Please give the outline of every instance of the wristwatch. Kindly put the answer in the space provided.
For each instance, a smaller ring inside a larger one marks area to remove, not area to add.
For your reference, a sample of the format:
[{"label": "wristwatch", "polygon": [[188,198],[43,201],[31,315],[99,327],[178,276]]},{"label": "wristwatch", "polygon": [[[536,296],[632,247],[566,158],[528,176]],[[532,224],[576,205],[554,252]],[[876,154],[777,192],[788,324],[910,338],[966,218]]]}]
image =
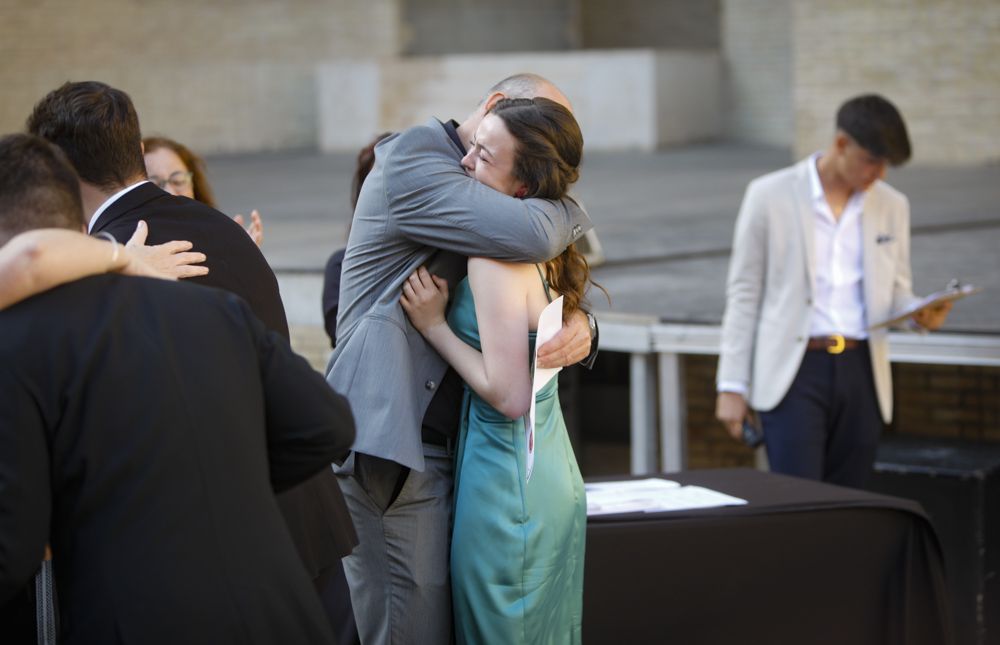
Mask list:
[{"label": "wristwatch", "polygon": [[598,331],[596,317],[591,313],[587,311],[586,315],[588,322],[589,330],[591,339],[592,347],[591,351],[593,352],[594,347],[592,346],[597,339],[598,335]]},{"label": "wristwatch", "polygon": [[595,363],[598,351],[599,341],[599,331],[596,318],[591,312],[585,312],[588,321],[588,325],[591,337],[591,342],[590,353],[580,364],[587,369],[591,369]]}]

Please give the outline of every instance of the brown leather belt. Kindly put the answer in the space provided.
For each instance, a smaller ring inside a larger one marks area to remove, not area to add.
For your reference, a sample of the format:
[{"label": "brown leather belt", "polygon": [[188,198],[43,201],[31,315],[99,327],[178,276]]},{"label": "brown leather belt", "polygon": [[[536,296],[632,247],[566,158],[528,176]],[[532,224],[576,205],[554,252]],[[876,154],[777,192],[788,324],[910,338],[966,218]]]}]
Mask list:
[{"label": "brown leather belt", "polygon": [[839,354],[846,350],[856,349],[863,341],[855,339],[849,339],[837,334],[836,335],[816,337],[811,337],[808,341],[807,346],[807,350],[821,350],[831,354]]}]

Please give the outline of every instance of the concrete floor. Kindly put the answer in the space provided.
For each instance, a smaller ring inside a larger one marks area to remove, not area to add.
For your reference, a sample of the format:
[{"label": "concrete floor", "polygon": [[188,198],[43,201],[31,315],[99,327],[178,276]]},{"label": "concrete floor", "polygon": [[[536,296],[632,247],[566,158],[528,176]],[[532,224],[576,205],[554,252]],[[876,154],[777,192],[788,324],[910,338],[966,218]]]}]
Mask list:
[{"label": "concrete floor", "polygon": [[[608,262],[595,271],[595,278],[613,295],[610,307],[598,293],[593,299],[594,309],[656,316],[663,320],[719,324],[724,306],[724,285],[734,221],[746,184],[752,178],[793,162],[786,150],[731,144],[711,144],[647,153],[635,152],[597,153],[587,156],[576,192],[588,206]],[[231,214],[258,208],[266,219],[264,252],[280,277],[291,320],[318,322],[319,273],[329,253],[345,243],[350,210],[348,197],[354,155],[323,155],[310,151],[214,157],[208,160],[209,174],[223,210]],[[924,294],[941,288],[954,277],[986,288],[986,292],[957,304],[946,326],[946,331],[1000,333],[1000,164],[972,167],[907,167],[890,171],[888,181],[909,196],[912,212],[912,258],[915,292]]]}]

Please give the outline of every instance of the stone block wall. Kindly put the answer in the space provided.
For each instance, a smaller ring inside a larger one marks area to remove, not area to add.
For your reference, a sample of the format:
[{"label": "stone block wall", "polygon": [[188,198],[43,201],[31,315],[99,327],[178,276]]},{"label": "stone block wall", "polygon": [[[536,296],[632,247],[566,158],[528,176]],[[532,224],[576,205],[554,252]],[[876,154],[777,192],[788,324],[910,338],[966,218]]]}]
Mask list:
[{"label": "stone block wall", "polygon": [[792,3],[794,16],[793,30],[795,151],[798,158],[827,144],[832,134],[835,110],[845,98],[864,92],[880,92],[897,104],[908,124],[916,163],[984,163],[1000,161],[1000,4],[992,0],[843,0],[833,3],[822,0],[803,0]]},{"label": "stone block wall", "polygon": [[394,0],[288,0],[279,3],[262,0],[199,2],[192,0],[153,2],[138,0],[6,0],[0,4],[0,84],[4,89],[4,100],[0,104],[0,133],[21,130],[34,102],[66,80],[101,80],[129,92],[137,106],[144,131],[166,134],[192,145],[202,153],[290,148],[315,146],[317,125],[314,68],[315,60],[351,56],[388,56],[398,51],[398,2]]},{"label": "stone block wall", "polygon": [[669,51],[634,49],[629,50],[501,54],[473,54],[364,61],[343,60],[326,63],[319,68],[320,148],[324,151],[356,150],[378,132],[399,130],[432,117],[463,119],[473,111],[491,85],[509,75],[531,70],[553,80],[571,100],[589,150],[627,149],[654,150],[657,146],[712,139],[719,133],[720,59],[713,51]]},{"label": "stone block wall", "polygon": [[793,119],[792,90],[792,23],[791,0],[723,0],[720,18],[722,38],[721,45],[724,64],[724,97],[725,134],[736,140],[790,148],[795,134]]}]

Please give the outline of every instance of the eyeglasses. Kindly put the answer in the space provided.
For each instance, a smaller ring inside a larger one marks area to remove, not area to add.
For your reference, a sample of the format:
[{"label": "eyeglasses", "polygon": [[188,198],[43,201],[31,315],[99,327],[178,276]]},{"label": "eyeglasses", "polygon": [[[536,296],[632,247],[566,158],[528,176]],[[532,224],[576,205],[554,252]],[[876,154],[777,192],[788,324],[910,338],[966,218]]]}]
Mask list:
[{"label": "eyeglasses", "polygon": [[191,183],[194,172],[188,171],[176,171],[166,178],[162,178],[154,175],[148,177],[149,181],[153,183],[162,189],[166,189],[167,184],[178,190],[188,187]]}]

